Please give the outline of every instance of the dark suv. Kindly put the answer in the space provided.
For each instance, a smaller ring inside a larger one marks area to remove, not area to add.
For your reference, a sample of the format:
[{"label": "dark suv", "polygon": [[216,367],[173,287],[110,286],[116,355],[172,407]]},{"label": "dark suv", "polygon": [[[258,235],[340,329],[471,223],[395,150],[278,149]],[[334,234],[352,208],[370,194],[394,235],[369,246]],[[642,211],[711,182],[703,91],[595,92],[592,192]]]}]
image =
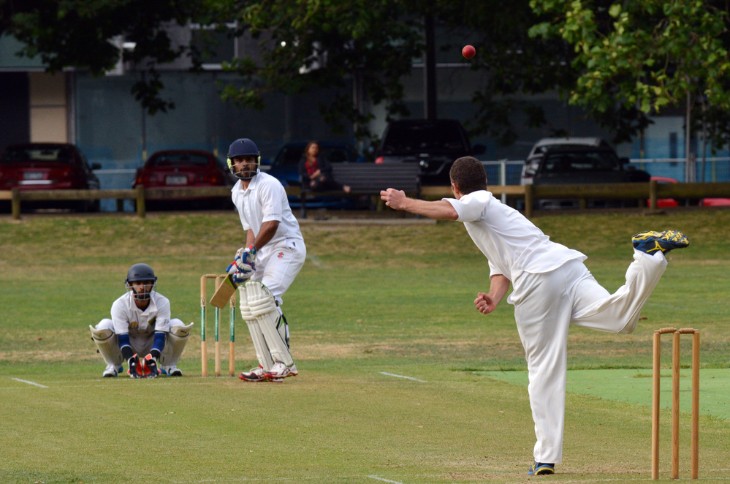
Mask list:
[{"label": "dark suv", "polygon": [[441,185],[450,183],[449,172],[454,160],[462,156],[483,154],[485,150],[484,145],[476,145],[472,147],[467,133],[459,121],[450,119],[429,120],[421,119],[391,121],[384,131],[381,144],[376,153],[375,164],[394,163],[418,163],[421,168],[421,184],[426,185]]},{"label": "dark suv", "polygon": [[[556,145],[545,146],[527,159],[523,168],[522,179],[523,184],[545,185],[644,182],[649,182],[650,176],[648,172],[629,166],[629,158],[620,158],[611,147],[601,146],[575,145]],[[572,200],[542,200],[538,202],[538,208],[565,208],[577,206],[577,202]],[[609,206],[606,201],[593,201],[592,206]]]}]

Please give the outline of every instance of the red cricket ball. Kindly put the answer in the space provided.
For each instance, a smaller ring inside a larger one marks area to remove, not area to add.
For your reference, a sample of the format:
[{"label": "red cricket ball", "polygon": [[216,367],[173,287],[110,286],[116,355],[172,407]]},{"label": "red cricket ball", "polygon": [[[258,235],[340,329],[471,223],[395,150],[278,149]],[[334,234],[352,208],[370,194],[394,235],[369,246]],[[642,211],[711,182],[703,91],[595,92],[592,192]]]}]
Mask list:
[{"label": "red cricket ball", "polygon": [[471,45],[465,45],[462,49],[462,56],[467,59],[470,59],[474,57],[476,53],[476,49]]}]

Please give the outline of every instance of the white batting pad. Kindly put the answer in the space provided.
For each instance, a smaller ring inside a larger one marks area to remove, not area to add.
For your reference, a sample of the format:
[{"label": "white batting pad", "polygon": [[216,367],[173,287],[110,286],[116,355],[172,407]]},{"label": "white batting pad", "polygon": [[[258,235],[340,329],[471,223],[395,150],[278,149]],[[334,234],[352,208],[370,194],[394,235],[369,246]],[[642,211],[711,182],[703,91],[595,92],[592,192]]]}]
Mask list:
[{"label": "white batting pad", "polygon": [[263,335],[274,362],[280,362],[290,367],[294,363],[287,344],[277,329],[277,325],[280,315],[274,297],[271,293],[264,285],[257,281],[250,281],[245,284],[247,295],[247,300],[251,313],[255,315],[260,329]]},{"label": "white batting pad", "polygon": [[265,337],[261,330],[258,322],[256,318],[253,314],[249,306],[246,285],[239,285],[239,306],[242,317],[246,323],[249,330],[259,364],[263,367],[264,371],[270,371],[273,365],[273,361]]},{"label": "white batting pad", "polygon": [[163,368],[172,367],[176,366],[187,343],[193,323],[186,325],[178,319],[173,319],[171,322],[171,328],[166,338],[165,346],[160,358],[160,363]]},{"label": "white batting pad", "polygon": [[98,329],[90,324],[89,328],[93,339],[101,356],[108,365],[113,365],[116,368],[123,364],[123,358],[120,349],[119,349],[117,337],[111,329],[104,328]]}]

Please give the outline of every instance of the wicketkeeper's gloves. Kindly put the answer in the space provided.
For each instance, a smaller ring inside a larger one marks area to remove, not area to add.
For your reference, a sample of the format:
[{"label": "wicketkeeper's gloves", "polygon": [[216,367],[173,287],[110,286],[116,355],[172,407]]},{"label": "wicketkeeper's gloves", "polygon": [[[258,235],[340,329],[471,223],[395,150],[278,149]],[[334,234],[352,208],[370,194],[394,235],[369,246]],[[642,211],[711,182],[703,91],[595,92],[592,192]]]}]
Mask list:
[{"label": "wicketkeeper's gloves", "polygon": [[142,367],[138,358],[137,354],[134,354],[128,361],[128,373],[130,377],[135,379],[144,377]]},{"label": "wicketkeeper's gloves", "polygon": [[151,355],[153,354],[149,354],[144,358],[145,362],[145,376],[151,378],[155,378],[159,375],[159,371],[156,358]]}]

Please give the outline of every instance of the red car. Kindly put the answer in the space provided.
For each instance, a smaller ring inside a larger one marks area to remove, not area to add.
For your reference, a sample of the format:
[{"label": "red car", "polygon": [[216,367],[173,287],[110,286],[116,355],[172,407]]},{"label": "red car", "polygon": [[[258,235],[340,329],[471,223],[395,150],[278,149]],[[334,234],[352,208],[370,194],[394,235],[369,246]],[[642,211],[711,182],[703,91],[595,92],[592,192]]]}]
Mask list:
[{"label": "red car", "polygon": [[[671,198],[666,198],[662,199],[657,199],[657,208],[669,208],[678,207],[680,203],[676,200]],[[657,176],[651,176],[650,180],[655,181],[660,184],[665,183],[678,183],[678,180],[669,177]],[[647,207],[650,207],[650,200],[646,200]]]},{"label": "red car", "polygon": [[[730,206],[730,198],[704,198],[699,200],[698,205],[704,207]],[[657,199],[657,208],[670,208],[679,206],[679,202],[675,199],[667,198],[665,199]],[[678,183],[678,180],[670,177],[652,176],[650,180],[655,180],[659,183]],[[650,201],[647,199],[647,207],[650,207]]]},{"label": "red car", "polygon": [[[198,187],[233,186],[234,180],[227,167],[213,153],[202,150],[166,150],[153,153],[137,171],[133,186],[142,185],[146,188],[162,188],[174,190],[179,188]],[[185,199],[185,205],[199,206],[204,205],[211,208],[232,206],[229,197],[222,197],[201,199]],[[179,200],[167,200],[166,203],[161,199],[148,198],[150,208],[168,206],[172,208],[181,206],[183,201]]]},{"label": "red car", "polygon": [[[23,190],[99,189],[100,185],[98,177],[92,171],[101,168],[99,163],[90,164],[79,148],[73,144],[63,143],[27,143],[7,146],[0,159],[0,190],[9,190],[15,188]],[[53,208],[70,208],[83,210],[96,211],[99,207],[99,200],[93,201],[53,202],[45,202],[46,206]]]}]

